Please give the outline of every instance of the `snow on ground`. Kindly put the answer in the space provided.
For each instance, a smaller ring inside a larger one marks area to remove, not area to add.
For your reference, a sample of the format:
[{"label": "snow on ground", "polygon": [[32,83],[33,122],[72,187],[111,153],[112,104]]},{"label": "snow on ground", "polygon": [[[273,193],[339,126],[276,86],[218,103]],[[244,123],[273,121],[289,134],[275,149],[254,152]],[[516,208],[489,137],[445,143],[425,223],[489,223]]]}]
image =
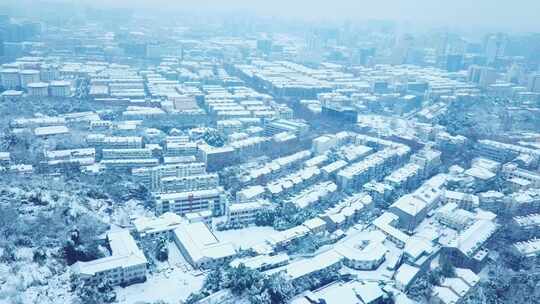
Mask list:
[{"label": "snow on ground", "polygon": [[[45,266],[41,266],[28,260],[22,259],[9,265],[0,264],[0,304],[9,304],[13,303],[30,304],[40,303],[41,304],[53,304],[51,303],[66,304],[73,303],[73,295],[69,292],[70,273],[67,271],[63,272],[63,266],[58,264],[51,263]],[[18,257],[23,257],[26,253],[26,248],[22,248],[17,254]]]},{"label": "snow on ground", "polygon": [[376,269],[372,270],[358,270],[346,267],[343,267],[342,271],[348,273],[356,275],[358,279],[363,280],[389,281],[390,281],[395,271],[395,270],[389,268],[391,261],[395,261],[399,256],[400,254],[399,250],[388,241],[385,241],[385,247],[391,250],[387,253],[386,258],[382,264]]},{"label": "snow on ground", "polygon": [[410,124],[408,120],[397,117],[393,117],[380,115],[358,115],[358,123],[367,126],[384,134],[390,132],[405,136],[415,136],[415,130]]},{"label": "snow on ground", "polygon": [[193,270],[192,266],[188,263],[182,255],[176,244],[174,242],[170,241],[168,244],[168,249],[169,253],[168,255],[168,259],[166,263],[168,267],[173,268],[179,268],[184,270],[185,271],[193,271]]},{"label": "snow on ground", "polygon": [[130,304],[138,302],[152,302],[160,300],[170,303],[177,303],[181,300],[185,300],[191,292],[198,291],[203,285],[204,275],[195,276],[188,272],[185,272],[183,269],[177,268],[175,269],[151,275],[148,277],[146,282],[132,285],[124,288],[120,287],[116,288],[118,303],[125,304]]},{"label": "snow on ground", "polygon": [[74,303],[75,299],[73,294],[69,291],[70,281],[70,275],[68,271],[58,276],[53,276],[49,277],[46,285],[40,286],[33,286],[25,291],[24,303],[57,304],[69,304]]},{"label": "snow on ground", "polygon": [[234,244],[239,248],[245,249],[249,248],[254,245],[264,242],[269,236],[277,232],[276,230],[271,227],[259,227],[255,226],[241,229],[230,230],[220,231],[215,231],[214,233],[219,240],[223,242],[230,242]]},{"label": "snow on ground", "polygon": [[147,282],[131,285],[125,288],[119,287],[115,288],[117,295],[118,303],[123,304],[130,304],[138,302],[152,302],[162,300],[168,303],[179,303],[180,300],[184,300],[193,292],[199,291],[202,286],[205,276],[198,271],[194,271],[189,264],[185,261],[180,252],[174,243],[170,242],[168,247],[169,249],[169,258],[167,262],[157,264],[157,272],[152,274],[147,274]]}]

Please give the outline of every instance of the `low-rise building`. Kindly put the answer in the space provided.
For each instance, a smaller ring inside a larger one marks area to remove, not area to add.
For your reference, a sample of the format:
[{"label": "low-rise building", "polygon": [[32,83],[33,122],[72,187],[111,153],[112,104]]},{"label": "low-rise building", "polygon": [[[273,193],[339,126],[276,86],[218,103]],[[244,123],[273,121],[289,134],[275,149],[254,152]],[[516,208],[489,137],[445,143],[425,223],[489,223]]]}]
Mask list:
[{"label": "low-rise building", "polygon": [[519,216],[513,217],[514,232],[518,237],[522,238],[529,238],[533,237],[540,236],[540,213],[527,214],[529,215]]},{"label": "low-rise building", "polygon": [[465,268],[455,268],[456,277],[450,278],[443,278],[441,281],[440,286],[434,286],[432,293],[432,302],[439,304],[455,304],[462,303],[475,289],[479,281],[479,277],[470,270]]},{"label": "low-rise building", "polygon": [[168,193],[181,192],[201,190],[208,189],[213,189],[219,186],[219,176],[215,173],[208,173],[204,174],[201,174],[185,176],[177,177],[178,176],[164,177],[161,180],[161,184],[160,191],[163,193]]},{"label": "low-rise building", "polygon": [[333,250],[330,250],[323,253],[317,255],[312,258],[303,259],[297,262],[291,263],[286,266],[285,271],[287,278],[293,282],[295,282],[303,278],[308,278],[309,276],[321,271],[327,271],[335,267],[340,269],[342,261],[342,256]]},{"label": "low-rise building", "polygon": [[170,238],[172,231],[178,227],[183,221],[181,217],[173,213],[167,212],[156,218],[139,217],[133,220],[133,224],[135,231],[139,238],[144,239],[155,239],[159,237],[165,237]]},{"label": "low-rise building", "polygon": [[295,241],[303,238],[309,235],[311,231],[307,227],[303,225],[299,225],[282,231],[276,232],[268,237],[267,242],[272,246],[278,250],[284,248],[288,245]]},{"label": "low-rise building", "polygon": [[507,162],[512,160],[520,154],[529,154],[537,160],[540,158],[540,149],[533,149],[517,145],[504,143],[491,140],[479,140],[475,146],[476,151],[481,155],[499,162]]},{"label": "low-rise building", "polygon": [[161,191],[162,183],[162,179],[168,177],[182,177],[205,174],[206,170],[205,164],[200,162],[192,162],[188,163],[169,164],[148,168],[133,169],[132,174],[136,180],[142,183],[151,191]]},{"label": "low-rise building", "polygon": [[181,215],[188,213],[209,210],[213,212],[223,213],[226,199],[222,187],[215,187],[217,188],[210,189],[171,193],[162,193],[156,194],[156,211],[158,215],[167,212],[172,212]]},{"label": "low-rise building", "polygon": [[397,288],[405,292],[411,286],[421,273],[420,268],[407,264],[402,264],[398,269],[394,275],[394,280]]},{"label": "low-rise building", "polygon": [[413,189],[418,187],[420,181],[423,176],[424,171],[422,166],[413,163],[409,163],[404,166],[394,171],[389,175],[384,178],[384,181],[391,186],[395,188],[407,190]]},{"label": "low-rise building", "polygon": [[[516,164],[510,164],[512,163],[503,165],[502,172],[503,177],[508,181],[513,184],[517,184],[515,188],[517,188],[516,190],[531,188],[540,188],[540,174],[534,172],[519,168]],[[517,182],[521,180],[524,182]]]},{"label": "low-rise building", "polygon": [[536,238],[525,241],[517,242],[513,244],[513,248],[517,256],[524,258],[530,259],[534,259],[537,258],[540,253],[540,239]]},{"label": "low-rise building", "polygon": [[107,234],[107,238],[111,249],[111,256],[106,257],[91,261],[85,262],[79,261],[71,266],[72,270],[79,276],[84,279],[95,280],[99,282],[107,281],[114,285],[129,285],[133,283],[142,282],[146,280],[147,260],[143,252],[138,247],[135,241],[128,230],[121,230],[119,231],[112,231]]},{"label": "low-rise building", "polygon": [[411,237],[395,227],[399,219],[398,216],[390,212],[385,212],[371,223],[379,230],[384,233],[391,242],[395,243],[398,248],[403,248],[409,239]]},{"label": "low-rise building", "polygon": [[291,300],[291,304],[299,304],[322,303],[328,303],[351,304],[376,304],[382,302],[385,294],[377,282],[350,281],[350,282],[336,282],[323,287],[314,291],[308,291]]},{"label": "low-rise building", "polygon": [[11,154],[8,152],[0,152],[0,166],[7,167],[10,165],[11,159]]},{"label": "low-rise building", "polygon": [[255,223],[257,213],[262,210],[269,207],[270,203],[264,200],[253,201],[244,203],[240,203],[230,204],[227,209],[227,217],[228,223],[233,224],[246,225],[250,225]]},{"label": "low-rise building", "polygon": [[193,267],[207,269],[221,265],[232,259],[236,254],[235,248],[231,243],[221,242],[216,237],[203,222],[197,222],[193,223],[186,223],[182,224],[173,231],[173,239],[184,257]]},{"label": "low-rise building", "polygon": [[199,211],[187,213],[182,216],[190,223],[193,223],[200,222],[204,223],[210,228],[208,229],[212,229],[212,219],[213,219],[211,210],[207,210],[203,211]]},{"label": "low-rise building", "polygon": [[250,186],[241,190],[236,193],[236,199],[237,203],[241,203],[250,202],[256,200],[261,199],[266,191],[264,187],[260,185],[253,185],[255,186]]},{"label": "low-rise building", "polygon": [[447,239],[442,239],[438,241],[443,247],[443,253],[447,255],[453,262],[455,266],[469,268],[479,271],[485,263],[489,252],[483,247],[497,230],[497,224],[494,223],[492,219],[478,219],[471,225],[464,230],[460,232],[454,237]]},{"label": "low-rise building", "polygon": [[318,234],[323,233],[325,232],[327,227],[326,225],[326,221],[325,221],[319,217],[316,217],[305,221],[302,225],[308,228],[311,234]]},{"label": "low-rise building", "polygon": [[102,149],[102,159],[148,159],[153,157],[152,149],[146,148],[131,148],[125,149],[119,148],[121,149]]},{"label": "low-rise building", "polygon": [[399,216],[399,227],[408,231],[412,232],[420,223],[427,216],[428,212],[432,210],[440,203],[443,191],[442,187],[446,181],[446,176],[442,174],[439,174],[424,182],[424,184],[412,193],[403,196],[391,205],[389,210]]},{"label": "low-rise building", "polygon": [[379,267],[384,260],[388,250],[383,243],[386,237],[383,232],[375,230],[377,231],[367,232],[353,237],[335,248],[336,252],[343,256],[343,264],[348,267],[359,270],[373,270]]},{"label": "low-rise building", "polygon": [[107,136],[103,134],[91,134],[87,136],[86,141],[89,146],[92,146],[99,150],[104,149],[126,149],[143,148],[143,141],[142,137],[132,136]]},{"label": "low-rise building", "polygon": [[430,149],[424,149],[415,154],[411,158],[411,162],[418,165],[424,169],[423,172],[425,175],[427,177],[436,172],[442,163],[441,162],[441,152],[436,150]]},{"label": "low-rise building", "polygon": [[307,208],[327,198],[328,196],[337,191],[337,186],[332,182],[328,181],[313,185],[309,188],[305,189],[298,194],[292,197],[287,201],[289,201],[296,206],[301,209]]},{"label": "low-rise building", "polygon": [[274,255],[259,255],[254,257],[242,258],[233,260],[230,264],[230,266],[235,267],[240,266],[238,265],[243,264],[248,268],[260,271],[265,271],[287,265],[290,261],[290,257],[285,253],[281,253]]},{"label": "low-rise building", "polygon": [[460,208],[471,211],[479,207],[479,199],[477,195],[472,194],[453,191],[445,190],[442,197],[442,202],[445,204],[452,203],[456,203]]},{"label": "low-rise building", "polygon": [[67,134],[71,131],[65,126],[49,126],[45,127],[38,127],[34,129],[34,135],[38,137],[43,137],[58,136]]},{"label": "low-rise building", "polygon": [[148,167],[153,167],[159,165],[159,160],[154,158],[145,158],[143,159],[109,159],[103,160],[99,163],[102,165],[108,170],[113,171],[124,171],[128,172],[134,169]]},{"label": "low-rise building", "polygon": [[460,231],[471,225],[474,221],[475,215],[472,213],[463,209],[460,209],[456,203],[448,203],[442,207],[437,210],[435,217],[440,223],[455,230]]}]

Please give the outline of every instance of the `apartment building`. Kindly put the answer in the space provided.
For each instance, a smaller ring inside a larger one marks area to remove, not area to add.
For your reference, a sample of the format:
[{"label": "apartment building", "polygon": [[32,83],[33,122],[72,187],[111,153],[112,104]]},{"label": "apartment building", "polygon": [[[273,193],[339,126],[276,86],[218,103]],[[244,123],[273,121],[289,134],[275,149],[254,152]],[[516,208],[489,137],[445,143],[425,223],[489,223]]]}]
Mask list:
[{"label": "apartment building", "polygon": [[166,212],[172,212],[181,215],[188,213],[209,210],[213,212],[222,213],[225,208],[226,200],[225,195],[221,187],[211,189],[199,190],[182,192],[164,193],[156,194],[156,214],[162,214]]},{"label": "apartment building", "polygon": [[162,178],[173,177],[184,177],[196,175],[201,175],[206,173],[206,167],[204,163],[198,162],[192,162],[188,163],[183,163],[162,165],[150,168],[142,168],[133,170],[132,174],[138,181],[142,183],[150,189],[150,191],[161,191],[162,183]]},{"label": "apartment building", "polygon": [[121,230],[117,231],[112,231],[107,234],[107,238],[111,249],[111,255],[100,259],[86,262],[78,261],[70,267],[77,275],[84,279],[94,280],[98,282],[108,281],[113,285],[129,285],[134,283],[143,282],[146,280],[147,261],[145,255],[140,249],[128,230]]}]

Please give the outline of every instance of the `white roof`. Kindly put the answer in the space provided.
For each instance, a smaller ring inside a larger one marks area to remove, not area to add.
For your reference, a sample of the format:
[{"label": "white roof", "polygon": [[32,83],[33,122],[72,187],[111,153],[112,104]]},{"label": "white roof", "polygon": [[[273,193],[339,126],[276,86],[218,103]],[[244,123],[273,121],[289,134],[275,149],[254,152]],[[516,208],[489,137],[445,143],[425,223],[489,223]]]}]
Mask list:
[{"label": "white roof", "polygon": [[189,198],[190,197],[196,198],[209,197],[213,197],[219,195],[221,192],[221,188],[213,188],[215,189],[200,190],[196,191],[192,191],[172,193],[163,193],[159,194],[158,198],[161,200],[184,200]]},{"label": "white roof", "polygon": [[320,199],[336,191],[338,186],[333,183],[329,181],[327,182],[323,182],[306,189],[299,194],[291,198],[290,201],[298,207],[301,208],[305,208],[312,204],[316,202]]},{"label": "white roof", "polygon": [[450,288],[450,289],[460,297],[463,297],[467,292],[470,288],[462,279],[458,278],[444,278],[442,282],[441,281],[441,286]]},{"label": "white roof", "polygon": [[138,247],[135,241],[128,230],[123,229],[118,231],[108,232],[107,236],[111,250],[114,255],[129,255],[133,254],[145,256],[142,252]]},{"label": "white roof", "polygon": [[534,238],[529,240],[521,242],[517,242],[513,245],[518,252],[523,255],[528,257],[535,256],[540,252],[540,239]]},{"label": "white roof", "polygon": [[413,216],[415,216],[421,212],[427,207],[425,202],[422,200],[413,195],[409,194],[401,197],[394,203],[390,206],[399,209],[404,212]]},{"label": "white roof", "polygon": [[268,205],[268,202],[264,200],[259,200],[250,202],[242,203],[233,203],[229,205],[229,212],[245,211],[249,211],[249,210],[253,211],[258,210]]},{"label": "white roof", "polygon": [[317,271],[327,268],[336,264],[340,262],[342,258],[339,254],[332,250],[325,252],[308,259],[304,259],[294,263],[290,264],[286,267],[286,272],[292,279],[296,279]]},{"label": "white roof", "polygon": [[96,152],[94,148],[79,148],[81,149],[76,149],[56,150],[52,150],[44,151],[44,154],[45,158],[50,159],[54,159],[66,157],[76,157],[91,156],[95,156]]},{"label": "white roof", "polygon": [[260,255],[253,257],[237,259],[231,262],[230,264],[233,268],[243,263],[247,268],[258,269],[265,266],[277,265],[283,263],[287,263],[289,260],[289,256],[285,253],[281,253],[276,255]]},{"label": "white roof", "polygon": [[46,127],[38,127],[34,129],[34,134],[37,136],[44,136],[62,134],[69,133],[69,129],[65,126],[50,126]]},{"label": "white roof", "polygon": [[378,283],[374,282],[364,282],[359,284],[355,284],[353,288],[356,294],[362,299],[363,303],[369,304],[374,302],[378,299],[383,298],[384,294]]},{"label": "white roof", "polygon": [[497,229],[497,225],[493,221],[489,220],[482,220],[478,220],[455,238],[450,240],[447,245],[458,249],[464,254],[469,257],[473,255],[491,236]]},{"label": "white roof", "polygon": [[305,226],[309,229],[311,230],[316,229],[322,226],[326,226],[326,222],[320,218],[318,217],[316,217],[305,221],[303,224]]},{"label": "white roof", "polygon": [[493,178],[497,175],[496,174],[484,168],[480,167],[473,167],[465,171],[465,174],[479,179],[486,180]]},{"label": "white roof", "polygon": [[321,170],[328,174],[332,173],[343,168],[348,164],[346,161],[342,160],[338,160],[336,161],[331,163],[323,167],[322,168]]},{"label": "white roof", "polygon": [[[336,303],[341,304],[354,304],[365,303],[367,304],[372,303],[383,296],[384,294],[378,284],[374,282],[362,282],[353,281],[345,283],[339,282],[324,287],[316,291],[308,293],[304,296],[314,301],[321,299],[330,304]],[[304,303],[302,302],[292,302],[295,303]],[[312,303],[308,301],[307,303]]]},{"label": "white roof", "polygon": [[396,282],[400,283],[403,286],[407,287],[412,281],[420,270],[418,267],[412,266],[408,264],[402,264],[398,270],[397,270],[394,278]]},{"label": "white roof", "polygon": [[72,84],[68,81],[56,80],[57,81],[52,81],[50,82],[50,86],[69,86]]},{"label": "white roof", "polygon": [[327,156],[323,154],[324,155],[319,155],[305,161],[305,165],[308,167],[317,166],[325,162],[328,158]]},{"label": "white roof", "polygon": [[183,222],[182,218],[174,213],[167,212],[156,218],[142,217],[137,218],[133,222],[135,228],[138,233],[144,233],[161,231],[170,230],[174,229],[176,226]]},{"label": "white roof", "polygon": [[455,294],[452,290],[446,287],[436,286],[434,286],[432,292],[432,296],[438,298],[444,304],[454,304],[458,303],[459,299],[459,296]]},{"label": "white roof", "polygon": [[0,152],[0,160],[9,160],[10,158],[10,152]]},{"label": "white roof", "polygon": [[33,82],[35,83],[30,83],[28,84],[28,88],[46,88],[48,87],[48,83],[42,82]]},{"label": "white roof", "polygon": [[267,187],[269,192],[273,194],[278,194],[282,192],[283,190],[282,185],[278,183],[273,183],[275,184],[268,184]]},{"label": "white roof", "polygon": [[370,152],[374,150],[370,147],[362,145],[350,145],[342,148],[344,156],[348,161],[353,161],[357,159],[370,153]]},{"label": "white roof", "polygon": [[256,185],[245,188],[237,193],[237,196],[243,199],[248,200],[249,200],[258,196],[264,193],[265,191],[264,187],[260,185]]},{"label": "white roof", "polygon": [[194,223],[183,223],[173,231],[176,237],[186,249],[187,253],[195,263],[197,263],[205,258],[210,259],[217,259],[232,256],[235,254],[235,249],[231,243],[221,243],[203,222],[196,222]]},{"label": "white roof", "polygon": [[473,194],[459,192],[447,190],[444,191],[444,196],[447,198],[464,201],[470,201],[474,203],[474,204],[478,204],[479,200],[477,196]]},{"label": "white roof", "polygon": [[468,255],[473,252],[479,247],[494,233],[498,226],[494,222],[487,220],[479,220],[470,227],[462,234],[460,235],[460,239],[458,247],[463,252]]},{"label": "white roof", "polygon": [[353,243],[349,241],[348,242],[337,247],[336,250],[339,254],[348,259],[358,262],[373,262],[382,260],[388,251],[384,244],[380,241],[370,241],[367,246],[361,249],[357,246],[361,244]]},{"label": "white roof", "polygon": [[127,229],[122,229],[122,230],[110,232],[107,235],[112,254],[111,256],[87,262],[78,262],[73,265],[72,268],[77,273],[91,276],[101,272],[117,268],[129,267],[139,265],[145,265],[147,261],[143,252],[138,247],[135,241]]},{"label": "white roof", "polygon": [[293,239],[307,235],[310,232],[308,228],[304,226],[300,225],[288,229],[286,230],[277,232],[271,235],[270,235],[268,239],[270,243],[275,244],[280,242],[293,240]]},{"label": "white roof", "polygon": [[455,268],[455,270],[456,276],[460,278],[471,287],[473,287],[478,283],[480,279],[478,275],[475,274],[472,270],[465,268]]},{"label": "white roof", "polygon": [[390,212],[386,212],[373,221],[373,225],[383,232],[389,235],[403,243],[406,243],[410,237],[406,234],[391,225],[392,222],[397,220],[398,216]]},{"label": "white roof", "polygon": [[521,226],[540,226],[540,213],[535,213],[533,214],[529,214],[525,216],[517,216],[513,218],[516,223]]},{"label": "white roof", "polygon": [[404,247],[404,253],[408,254],[409,256],[415,260],[419,258],[423,253],[430,253],[433,247],[431,242],[423,238],[413,236],[409,238]]}]

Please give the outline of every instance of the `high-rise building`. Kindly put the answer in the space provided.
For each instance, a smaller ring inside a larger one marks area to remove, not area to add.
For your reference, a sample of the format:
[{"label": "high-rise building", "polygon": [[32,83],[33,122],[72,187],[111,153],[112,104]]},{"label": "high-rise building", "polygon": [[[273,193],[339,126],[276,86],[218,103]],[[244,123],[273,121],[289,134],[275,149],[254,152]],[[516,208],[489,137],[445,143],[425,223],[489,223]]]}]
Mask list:
[{"label": "high-rise building", "polygon": [[375,48],[373,47],[369,47],[371,48],[361,48],[359,51],[359,63],[362,65],[368,65],[372,57],[373,58],[375,55]]},{"label": "high-rise building", "polygon": [[258,50],[266,54],[268,54],[271,52],[272,48],[272,41],[269,39],[259,39],[261,40],[257,40],[257,50]]},{"label": "high-rise building", "polygon": [[437,58],[444,58],[447,54],[449,42],[449,37],[448,33],[442,33],[444,34],[439,34],[435,39],[435,51]]},{"label": "high-rise building", "polygon": [[490,85],[496,82],[497,78],[497,73],[495,69],[487,67],[486,67],[484,68],[483,68],[481,73],[480,75],[479,86],[483,88],[487,88]]},{"label": "high-rise building", "polygon": [[490,35],[486,38],[485,47],[485,52],[487,59],[487,64],[491,65],[500,57],[504,56],[506,46],[507,42],[507,37],[502,34],[493,34],[495,35]]},{"label": "high-rise building", "polygon": [[534,74],[529,76],[528,83],[528,90],[532,92],[540,93],[540,73],[536,73]]},{"label": "high-rise building", "polygon": [[490,67],[473,65],[469,67],[468,74],[468,81],[476,83],[481,87],[485,88],[491,84],[495,83],[497,79],[497,73],[495,69]]},{"label": "high-rise building", "polygon": [[522,66],[515,64],[513,64],[508,70],[506,74],[506,78],[505,80],[512,83],[518,84],[522,83],[522,82],[524,78],[524,71]]},{"label": "high-rise building", "polygon": [[32,83],[36,83],[40,82],[40,72],[37,70],[21,70],[20,73],[20,80],[21,86],[23,89],[27,89],[28,85]]},{"label": "high-rise building", "polygon": [[463,65],[463,55],[459,54],[450,54],[446,56],[446,70],[449,72],[456,72],[462,69]]},{"label": "high-rise building", "polygon": [[16,89],[21,86],[20,85],[20,81],[19,70],[17,69],[4,69],[0,70],[0,76],[2,87],[5,89]]},{"label": "high-rise building", "polygon": [[400,37],[397,40],[392,53],[391,63],[394,64],[402,64],[406,63],[412,48],[413,47],[414,39],[412,35],[407,34]]}]

